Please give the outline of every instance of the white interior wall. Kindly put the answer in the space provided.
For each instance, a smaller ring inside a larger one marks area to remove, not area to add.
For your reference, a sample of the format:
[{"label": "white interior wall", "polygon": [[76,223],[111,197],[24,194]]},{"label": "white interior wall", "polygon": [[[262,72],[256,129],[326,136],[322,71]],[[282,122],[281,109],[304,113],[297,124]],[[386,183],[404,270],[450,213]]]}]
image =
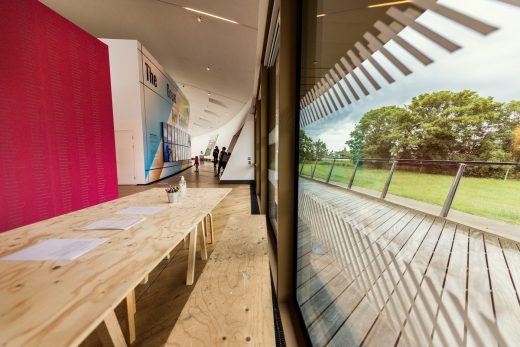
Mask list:
[{"label": "white interior wall", "polygon": [[221,177],[221,181],[233,181],[254,180],[254,114],[248,114],[243,128],[235,145],[232,153],[225,170]]},{"label": "white interior wall", "polygon": [[228,147],[231,142],[232,138],[244,123],[249,111],[251,105],[251,101],[248,101],[243,107],[238,114],[223,126],[215,130],[205,134],[194,137],[191,140],[191,150],[192,156],[199,155],[201,152],[204,153],[207,147],[210,138],[216,134],[218,134],[216,145],[220,148],[224,147]]},{"label": "white interior wall", "polygon": [[[153,56],[136,40],[101,39],[109,48],[111,81],[118,175],[118,184],[145,184],[173,174],[188,166],[187,160],[164,163],[163,158],[162,130],[161,123],[171,121],[173,98],[168,95],[168,88],[177,95],[177,102],[188,107],[189,113],[189,105],[178,98],[184,96],[172,78],[165,71]],[[144,70],[144,62],[148,65],[156,79],[155,83],[146,80]],[[183,128],[188,132],[187,123]]]},{"label": "white interior wall", "polygon": [[136,82],[140,80],[139,57],[138,50],[140,46],[139,42],[135,40],[99,39],[109,46],[111,86],[114,121],[114,128],[117,137],[119,131],[126,131],[131,132],[134,138],[134,174],[125,176],[134,177],[132,181],[119,181],[118,184],[135,184],[139,182],[144,182],[144,149],[143,122],[141,114],[142,102],[140,83]]}]

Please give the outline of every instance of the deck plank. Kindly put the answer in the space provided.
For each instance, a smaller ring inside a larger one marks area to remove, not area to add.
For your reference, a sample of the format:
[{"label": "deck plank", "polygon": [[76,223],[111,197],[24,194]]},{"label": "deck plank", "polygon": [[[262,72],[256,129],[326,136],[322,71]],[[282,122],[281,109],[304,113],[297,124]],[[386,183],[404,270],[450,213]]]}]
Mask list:
[{"label": "deck plank", "polygon": [[311,253],[310,258],[311,256],[310,264],[303,268],[297,272],[297,285],[298,287],[302,286],[305,282],[309,281],[313,276],[320,272],[330,264],[334,261],[329,257],[319,254]]},{"label": "deck plank", "polygon": [[[335,301],[335,305],[330,307],[321,315],[316,323],[309,327],[309,334],[312,340],[315,345],[323,345],[330,342],[331,345],[346,343],[346,345],[359,345],[361,336],[357,335],[357,331],[351,327],[351,324],[356,324],[361,322],[355,322],[353,318],[344,324],[351,314],[356,308],[365,296],[361,282],[361,274],[346,291],[341,294]],[[398,258],[402,260],[407,258],[414,254],[416,250],[422,242],[434,219],[424,219],[398,254]],[[365,305],[364,316],[368,316],[377,315],[377,311],[373,305]],[[364,322],[366,319],[359,319]],[[355,337],[357,340],[350,340]]]},{"label": "deck plank", "polygon": [[[414,296],[413,286],[409,282],[404,264],[412,264],[412,268],[418,273],[424,272],[430,257],[436,245],[444,223],[428,218],[415,232],[413,237],[396,255],[399,270],[403,275],[406,282],[399,281],[394,293],[385,293],[381,301],[373,302],[369,302],[365,297],[349,318],[334,337],[330,343],[331,346],[341,346],[341,341],[345,339],[354,332],[357,340],[352,341],[352,345],[360,345],[362,341],[378,317],[380,311],[389,306],[382,306],[382,304],[388,300],[388,294],[392,295],[391,300],[395,293],[401,291],[402,297],[407,297],[405,292],[408,288]],[[391,283],[390,275],[398,278],[397,270],[391,265],[391,273],[384,271],[382,275],[377,280],[376,286],[383,287],[383,282]],[[389,321],[381,320],[379,324],[385,324],[392,327],[393,322]],[[382,266],[384,266],[384,261],[379,257]]]},{"label": "deck plank", "polygon": [[341,272],[341,269],[332,263],[331,263],[321,271],[316,273],[311,279],[299,287],[296,291],[297,300],[300,305],[304,304],[308,300],[318,291],[325,286]]},{"label": "deck plank", "polygon": [[[481,314],[491,321],[494,321],[494,316],[491,297],[491,291],[484,247],[484,237],[481,231],[471,230],[469,235],[470,239],[469,248],[468,294],[467,312],[469,316],[479,333],[480,337],[486,346],[497,346],[497,342],[495,338],[489,331],[485,324],[479,315]],[[476,346],[476,340],[474,335],[468,333],[468,346]],[[520,264],[520,259],[515,263]]]},{"label": "deck plank", "polygon": [[496,314],[496,322],[500,330],[506,338],[506,341],[512,346],[516,345],[516,342],[520,341],[520,306],[518,302],[513,284],[502,250],[498,237],[486,233],[484,237],[488,262],[489,271],[491,282],[493,301]]},{"label": "deck plank", "polygon": [[[450,256],[448,270],[443,288],[441,294],[442,302],[449,312],[457,312],[451,299],[446,292],[452,293],[460,304],[465,308],[467,266],[468,256],[468,229],[458,224]],[[464,326],[465,326],[463,318],[459,315],[453,314],[448,317],[440,313],[435,325],[433,339],[434,345],[439,346],[443,345],[439,337],[437,330],[444,332],[448,341],[449,345],[457,345],[456,338],[450,330],[450,326],[455,328],[457,334],[463,341],[465,332]]]},{"label": "deck plank", "polygon": [[[426,287],[424,281],[421,281],[421,290],[426,298],[425,300],[416,295],[415,299],[416,305],[416,309],[412,310],[410,314],[410,318],[403,322],[405,316],[399,312],[395,312],[392,307],[388,307],[383,311],[370,332],[367,336],[364,344],[368,346],[379,346],[385,341],[390,342],[399,340],[399,345],[405,345],[405,341],[413,341],[415,335],[423,338],[418,345],[427,345],[422,334],[414,334],[409,329],[417,329],[416,325],[411,326],[410,322],[417,322],[418,314],[424,315],[427,304],[435,313],[435,302],[424,288]],[[448,260],[449,253],[453,239],[455,228],[455,224],[444,225],[437,246],[426,271],[426,275],[430,277],[437,285],[441,286],[444,279],[445,271]],[[382,324],[382,320],[396,319],[397,315],[397,321],[394,326],[404,326],[402,332],[398,329],[388,329],[389,324]],[[430,331],[432,323],[425,319],[426,329]]]},{"label": "deck plank", "polygon": [[[460,341],[462,345],[475,346],[482,340],[484,346],[497,346],[497,341],[490,328],[481,317],[485,317],[492,322],[496,320],[501,333],[512,346],[520,338],[520,247],[517,243],[437,217],[431,216],[341,188],[333,187],[305,179],[302,188],[308,200],[308,209],[298,211],[315,215],[303,217],[309,219],[306,231],[332,262],[321,268],[297,289],[297,297],[313,346],[421,346],[431,344],[436,346],[455,345]],[[391,261],[370,248],[378,245],[386,255],[390,252],[396,255],[399,271],[394,267],[385,268]]]}]

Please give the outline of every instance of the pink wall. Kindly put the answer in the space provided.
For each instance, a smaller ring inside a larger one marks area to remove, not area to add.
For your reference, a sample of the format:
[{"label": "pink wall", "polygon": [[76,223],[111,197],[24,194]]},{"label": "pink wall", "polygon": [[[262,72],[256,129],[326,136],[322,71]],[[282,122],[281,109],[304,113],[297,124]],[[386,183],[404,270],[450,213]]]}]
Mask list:
[{"label": "pink wall", "polygon": [[0,1],[0,53],[0,180],[0,232],[113,199],[117,197],[117,181],[108,53],[107,46],[86,32],[35,0],[18,0],[14,1]]}]

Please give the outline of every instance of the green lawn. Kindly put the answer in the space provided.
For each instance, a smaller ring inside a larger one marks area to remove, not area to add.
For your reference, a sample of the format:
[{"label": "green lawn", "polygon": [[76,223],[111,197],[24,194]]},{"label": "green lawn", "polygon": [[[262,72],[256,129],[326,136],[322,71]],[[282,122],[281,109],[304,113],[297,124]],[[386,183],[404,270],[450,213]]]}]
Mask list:
[{"label": "green lawn", "polygon": [[[516,179],[507,180],[467,177],[463,177],[460,184],[451,208],[457,210],[476,215],[499,220],[514,224],[520,224],[520,180]],[[455,170],[450,170],[450,174],[443,175],[401,171],[397,169],[394,174],[389,190],[391,194],[442,206],[453,181]],[[381,191],[384,187],[389,172],[390,164],[387,169],[370,169],[361,167],[356,174],[354,182],[355,186]],[[332,172],[330,181],[348,184],[353,170],[353,163],[345,161],[337,161]],[[318,162],[314,177],[326,180],[328,176],[332,161]],[[306,162],[303,168],[302,175],[310,177],[314,162]]]}]

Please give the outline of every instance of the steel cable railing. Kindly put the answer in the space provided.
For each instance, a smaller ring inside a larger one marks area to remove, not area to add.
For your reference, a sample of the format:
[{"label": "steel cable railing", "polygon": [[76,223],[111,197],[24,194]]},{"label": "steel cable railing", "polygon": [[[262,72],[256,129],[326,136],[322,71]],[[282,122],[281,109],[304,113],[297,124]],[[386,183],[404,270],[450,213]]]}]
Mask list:
[{"label": "steel cable railing", "polygon": [[[352,189],[357,173],[363,166],[367,166],[381,170],[386,164],[390,166],[387,173],[384,184],[381,190],[380,198],[385,199],[391,186],[394,174],[399,166],[410,172],[418,172],[412,168],[420,168],[420,173],[424,173],[423,166],[430,166],[425,172],[435,174],[444,173],[443,167],[451,167],[455,172],[448,192],[445,197],[440,214],[443,217],[447,217],[457,192],[465,171],[469,165],[472,167],[477,166],[508,167],[500,171],[503,175],[504,180],[510,179],[513,170],[520,171],[520,162],[507,162],[473,161],[441,160],[411,159],[394,159],[372,158],[355,158],[343,157],[341,158],[315,158],[312,160],[305,160],[300,163],[299,175],[321,180],[330,183],[334,170],[340,161],[350,163],[351,173],[347,180],[343,183],[347,184],[347,189]],[[330,165],[328,169],[323,172],[319,173],[320,178],[317,177],[317,168],[323,164]],[[497,167],[493,171],[498,172]]]}]

